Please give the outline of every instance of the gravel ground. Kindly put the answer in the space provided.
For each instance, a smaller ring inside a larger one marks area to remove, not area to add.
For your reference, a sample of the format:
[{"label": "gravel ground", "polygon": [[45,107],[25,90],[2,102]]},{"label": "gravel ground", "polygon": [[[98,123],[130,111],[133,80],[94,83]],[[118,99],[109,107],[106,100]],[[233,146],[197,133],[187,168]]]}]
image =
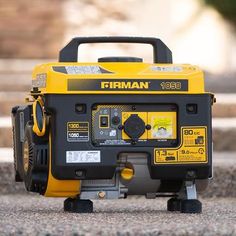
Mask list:
[{"label": "gravel ground", "polygon": [[72,236],[82,235],[162,235],[236,235],[236,198],[203,199],[203,214],[189,214],[171,213],[166,211],[166,199],[149,200],[143,199],[136,199],[97,201],[94,202],[94,213],[90,214],[86,214],[64,213],[62,207],[63,203],[63,199],[52,199],[31,195],[27,196],[19,195],[5,195],[0,197],[0,235],[74,235]]}]

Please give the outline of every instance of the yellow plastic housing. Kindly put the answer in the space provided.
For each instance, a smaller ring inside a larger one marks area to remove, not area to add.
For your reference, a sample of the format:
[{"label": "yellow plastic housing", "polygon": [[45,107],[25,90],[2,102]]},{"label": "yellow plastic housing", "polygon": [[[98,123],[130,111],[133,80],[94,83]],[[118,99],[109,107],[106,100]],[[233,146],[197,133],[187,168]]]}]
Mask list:
[{"label": "yellow plastic housing", "polygon": [[[33,106],[33,132],[38,136],[43,136],[45,134],[46,128],[46,117],[43,111],[43,101],[41,97],[39,97],[34,101]],[[37,115],[36,117],[37,108],[37,104],[39,104],[41,108],[43,113],[42,112],[43,117],[42,119],[43,125],[41,130],[38,125]]]},{"label": "yellow plastic housing", "polygon": [[[32,83],[38,87],[41,94],[117,94],[138,94],[141,92],[137,90],[124,90],[120,91],[114,90],[102,90],[104,89],[89,91],[80,90],[76,91],[69,91],[67,85],[68,80],[78,80],[102,79],[102,81],[119,79],[120,80],[124,79],[125,80],[135,79],[136,81],[140,79],[149,81],[152,80],[173,80],[188,80],[188,90],[184,91],[178,90],[178,84],[175,85],[177,89],[171,90],[156,91],[146,90],[141,90],[142,94],[183,94],[188,93],[195,94],[204,93],[204,76],[202,71],[198,67],[187,64],[159,64],[137,63],[129,62],[131,63],[49,63],[36,66],[33,72],[33,79]],[[112,73],[81,73],[73,74],[57,72],[52,69],[57,66],[62,67],[70,66],[81,67],[98,66],[107,71]],[[102,82],[101,88],[105,85]]]},{"label": "yellow plastic housing", "polygon": [[45,193],[44,196],[49,197],[70,197],[75,198],[79,193],[80,195],[81,181],[77,180],[59,180],[53,177],[52,173],[51,172],[51,133],[49,136],[49,152],[50,156],[49,161],[49,168],[48,179],[47,188]]}]

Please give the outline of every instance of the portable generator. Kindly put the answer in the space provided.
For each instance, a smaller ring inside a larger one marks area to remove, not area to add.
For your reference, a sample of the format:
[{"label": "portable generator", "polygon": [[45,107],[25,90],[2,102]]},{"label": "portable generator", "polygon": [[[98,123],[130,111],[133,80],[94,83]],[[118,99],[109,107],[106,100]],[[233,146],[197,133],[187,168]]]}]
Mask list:
[{"label": "portable generator", "polygon": [[[114,199],[125,198],[129,195],[143,195],[147,198],[168,197],[167,210],[185,213],[201,213],[203,204],[197,199],[197,191],[205,190],[209,180],[212,176],[212,140],[211,107],[214,102],[214,95],[205,92],[203,72],[197,67],[187,64],[172,64],[172,52],[160,39],[154,38],[132,37],[78,37],[73,39],[59,52],[59,62],[43,64],[35,67],[32,78],[32,89],[29,96],[26,100],[26,105],[13,107],[12,111],[14,150],[15,180],[19,182],[24,182],[27,191],[36,192],[47,197],[66,197],[64,204],[64,210],[70,212],[88,213],[93,211],[93,202],[89,199]],[[150,44],[153,48],[153,63],[144,63],[142,58],[132,57],[103,57],[92,63],[77,62],[79,45],[89,43],[129,43]]]}]

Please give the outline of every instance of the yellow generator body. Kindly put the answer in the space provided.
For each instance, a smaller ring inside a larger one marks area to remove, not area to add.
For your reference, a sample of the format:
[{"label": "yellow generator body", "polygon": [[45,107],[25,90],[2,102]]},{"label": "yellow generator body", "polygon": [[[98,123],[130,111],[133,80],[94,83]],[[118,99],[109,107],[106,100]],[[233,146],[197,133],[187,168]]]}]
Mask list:
[{"label": "yellow generator body", "polygon": [[[135,37],[90,37],[88,38],[74,38],[60,51],[59,62],[43,64],[35,67],[32,78],[32,89],[26,105],[17,106],[12,109],[14,145],[15,175],[16,181],[23,181],[28,191],[37,192],[48,197],[67,197],[64,204],[64,210],[71,212],[92,212],[93,206],[91,199],[112,199],[125,198],[129,195],[143,195],[150,199],[160,196],[172,197],[168,200],[167,207],[169,211],[180,211],[184,213],[198,213],[202,211],[201,203],[197,198],[197,190],[205,190],[208,181],[212,176],[212,142],[211,107],[214,102],[214,96],[204,90],[204,74],[197,66],[186,64],[173,64],[171,51],[160,39]],[[134,43],[149,44],[153,46],[154,63],[144,63],[141,58],[131,57],[104,57],[93,63],[85,63],[77,61],[79,46],[85,43]]]}]

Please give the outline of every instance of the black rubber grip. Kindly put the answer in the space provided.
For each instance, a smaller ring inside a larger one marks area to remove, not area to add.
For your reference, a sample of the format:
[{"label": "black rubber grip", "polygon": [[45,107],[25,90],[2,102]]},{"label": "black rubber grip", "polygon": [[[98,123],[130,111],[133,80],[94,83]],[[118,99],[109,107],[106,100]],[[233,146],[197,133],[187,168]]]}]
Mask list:
[{"label": "black rubber grip", "polygon": [[168,47],[159,39],[158,38],[146,37],[76,37],[71,40],[65,47],[60,50],[59,57],[59,62],[77,62],[78,56],[78,48],[81,44],[98,43],[131,43],[148,44],[152,45],[153,49],[153,62],[156,63],[172,63],[172,53]]}]

